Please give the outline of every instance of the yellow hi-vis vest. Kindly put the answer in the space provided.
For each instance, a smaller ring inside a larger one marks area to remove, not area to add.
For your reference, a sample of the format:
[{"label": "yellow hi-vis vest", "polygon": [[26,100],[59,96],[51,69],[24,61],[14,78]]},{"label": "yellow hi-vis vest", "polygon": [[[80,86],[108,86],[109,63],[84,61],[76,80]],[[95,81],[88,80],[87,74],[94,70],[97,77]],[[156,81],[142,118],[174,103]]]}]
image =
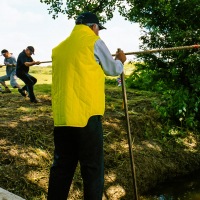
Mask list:
[{"label": "yellow hi-vis vest", "polygon": [[56,47],[52,51],[52,105],[54,122],[54,126],[61,126],[84,127],[87,125],[88,120],[91,116],[98,115],[103,115],[105,108],[105,99],[104,86],[105,78],[104,73],[100,65],[96,61],[94,55],[94,44],[99,38],[88,26],[82,25],[76,25],[73,30],[69,37],[62,42]]}]

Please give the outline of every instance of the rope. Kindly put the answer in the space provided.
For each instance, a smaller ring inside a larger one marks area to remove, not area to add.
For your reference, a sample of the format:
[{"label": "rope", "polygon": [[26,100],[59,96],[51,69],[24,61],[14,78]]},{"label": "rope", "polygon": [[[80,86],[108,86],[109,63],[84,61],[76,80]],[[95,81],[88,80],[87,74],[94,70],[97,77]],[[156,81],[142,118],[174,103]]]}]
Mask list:
[{"label": "rope", "polygon": [[[192,49],[196,49],[200,48],[200,45],[191,45],[189,46],[184,46],[174,47],[168,48],[158,49],[146,50],[142,51],[128,52],[124,54],[126,55],[141,54],[145,54],[158,52],[171,51],[177,50]],[[112,56],[116,56],[116,54],[112,54]]]},{"label": "rope", "polygon": [[[128,52],[124,54],[126,55],[141,54],[145,54],[158,52],[169,51],[177,50],[192,49],[196,49],[200,48],[200,45],[191,45],[189,46],[184,46],[174,47],[168,48],[158,49],[146,50],[142,51]],[[42,63],[50,63],[53,61],[41,61],[43,62],[39,62]],[[112,54],[112,56],[116,56],[116,54]],[[5,65],[0,65],[0,66],[4,66]]]},{"label": "rope", "polygon": [[43,62],[39,62],[42,63],[51,63],[53,61],[41,61]]},{"label": "rope", "polygon": [[[196,44],[198,45],[183,46],[175,47],[168,48],[158,49],[146,50],[142,51],[128,52],[124,54],[126,55],[141,54],[145,54],[158,52],[171,51],[177,50],[192,49],[196,49],[200,48],[200,45]],[[42,63],[50,63],[53,61],[42,61],[44,62],[39,62]],[[116,54],[112,54],[112,56],[116,56]]]}]

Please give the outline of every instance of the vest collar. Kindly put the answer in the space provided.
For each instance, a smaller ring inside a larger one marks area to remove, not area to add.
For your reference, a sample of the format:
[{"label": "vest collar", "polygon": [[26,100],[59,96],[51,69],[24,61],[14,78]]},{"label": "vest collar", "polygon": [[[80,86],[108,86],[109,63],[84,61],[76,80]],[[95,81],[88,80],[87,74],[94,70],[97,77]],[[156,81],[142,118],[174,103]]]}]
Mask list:
[{"label": "vest collar", "polygon": [[75,25],[74,30],[73,28],[72,34],[75,32],[81,32],[86,33],[90,35],[96,35],[92,29],[88,26],[81,24],[79,25]]}]

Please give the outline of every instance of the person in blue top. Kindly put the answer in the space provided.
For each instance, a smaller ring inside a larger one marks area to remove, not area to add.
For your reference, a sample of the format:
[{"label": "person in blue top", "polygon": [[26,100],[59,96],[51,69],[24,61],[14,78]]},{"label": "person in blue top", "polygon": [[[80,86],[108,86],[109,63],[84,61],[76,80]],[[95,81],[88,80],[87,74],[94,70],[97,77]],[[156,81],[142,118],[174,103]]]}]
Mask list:
[{"label": "person in blue top", "polygon": [[29,67],[34,65],[38,65],[41,63],[38,61],[34,61],[31,55],[34,54],[34,47],[30,46],[27,47],[27,48],[20,53],[17,59],[16,75],[25,83],[25,86],[21,89],[19,91],[22,95],[27,91],[31,102],[36,103],[40,102],[38,101],[40,100],[36,99],[33,89],[33,86],[36,84],[37,80],[37,79],[29,74]]},{"label": "person in blue top", "polygon": [[16,88],[21,89],[20,85],[17,83],[16,68],[16,60],[12,53],[11,54],[8,50],[4,49],[1,52],[1,53],[4,57],[4,63],[6,67],[6,75],[0,77],[0,82],[5,88],[5,90],[1,90],[2,93],[11,93],[11,91],[6,84],[5,81],[9,81],[10,79],[10,85],[14,88]]}]

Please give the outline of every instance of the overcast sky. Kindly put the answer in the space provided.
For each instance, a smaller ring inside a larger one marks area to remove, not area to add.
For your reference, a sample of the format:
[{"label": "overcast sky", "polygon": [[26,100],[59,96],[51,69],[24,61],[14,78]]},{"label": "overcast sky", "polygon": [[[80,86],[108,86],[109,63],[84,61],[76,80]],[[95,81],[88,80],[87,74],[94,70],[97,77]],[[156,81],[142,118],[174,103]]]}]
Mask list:
[{"label": "overcast sky", "polygon": [[[48,5],[40,3],[40,0],[0,0],[0,50],[6,49],[13,53],[17,59],[18,54],[29,45],[34,46],[35,50],[35,55],[32,56],[35,61],[44,61],[51,60],[51,54],[52,48],[59,44],[63,40],[70,34],[74,26],[74,20],[68,20],[65,15],[60,15],[56,20],[52,19],[52,16],[48,14]],[[138,24],[132,23],[125,21],[122,17],[117,14],[115,14],[113,19],[105,24],[103,25],[108,29],[100,31],[100,37],[106,44],[111,53],[116,53],[117,48],[121,48],[125,52],[135,51],[139,50],[139,42],[140,30]],[[0,64],[4,63],[3,62],[3,56],[0,56]]]}]

